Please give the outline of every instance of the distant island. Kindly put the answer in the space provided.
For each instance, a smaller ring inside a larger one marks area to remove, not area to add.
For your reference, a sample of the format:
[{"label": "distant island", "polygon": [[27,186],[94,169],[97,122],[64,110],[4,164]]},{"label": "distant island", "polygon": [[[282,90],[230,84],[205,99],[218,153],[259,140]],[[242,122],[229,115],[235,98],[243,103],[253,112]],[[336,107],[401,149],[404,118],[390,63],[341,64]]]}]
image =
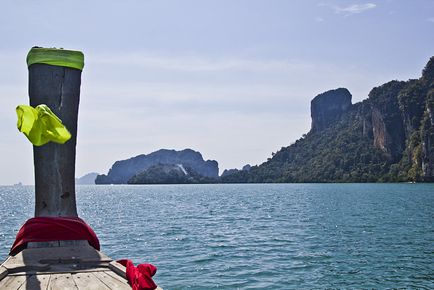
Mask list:
[{"label": "distant island", "polygon": [[90,185],[95,184],[95,180],[96,178],[99,174],[95,172],[91,172],[93,173],[89,173],[79,178],[75,178],[75,184],[80,185]]},{"label": "distant island", "polygon": [[225,170],[220,177],[217,161],[210,160],[205,161],[199,152],[188,149],[180,151],[163,149],[146,155],[141,155],[125,160],[115,162],[107,175],[98,175],[95,180],[96,184],[144,184],[167,183],[268,183],[317,182],[434,182],[434,56],[423,69],[421,78],[407,81],[392,81],[372,89],[367,100],[352,104],[352,95],[345,87],[328,91],[318,95],[311,101],[311,130],[290,146],[283,147],[265,162],[257,166],[246,165],[241,170],[235,169]]},{"label": "distant island", "polygon": [[95,181],[96,184],[144,184],[167,183],[213,183],[218,182],[219,176],[219,170],[217,161],[213,160],[204,160],[200,152],[189,149],[178,151],[174,150],[162,149],[147,155],[144,154],[125,160],[115,162],[107,175],[98,175]]}]

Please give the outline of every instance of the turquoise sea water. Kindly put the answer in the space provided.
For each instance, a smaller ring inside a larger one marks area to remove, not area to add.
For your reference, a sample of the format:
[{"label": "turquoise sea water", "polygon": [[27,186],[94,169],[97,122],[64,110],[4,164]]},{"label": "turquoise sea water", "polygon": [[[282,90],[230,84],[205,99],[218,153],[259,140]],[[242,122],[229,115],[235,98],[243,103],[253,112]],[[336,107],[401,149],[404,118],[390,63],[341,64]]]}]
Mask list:
[{"label": "turquoise sea water", "polygon": [[[177,185],[145,186],[77,186],[78,214],[91,225],[100,239],[102,251],[114,259],[131,258],[135,263],[150,262],[159,268],[154,280],[165,289],[272,289],[377,288],[407,288],[434,289],[434,184],[263,184],[259,185]],[[33,215],[34,201],[33,187],[0,187],[0,255],[4,260],[21,224]]]}]

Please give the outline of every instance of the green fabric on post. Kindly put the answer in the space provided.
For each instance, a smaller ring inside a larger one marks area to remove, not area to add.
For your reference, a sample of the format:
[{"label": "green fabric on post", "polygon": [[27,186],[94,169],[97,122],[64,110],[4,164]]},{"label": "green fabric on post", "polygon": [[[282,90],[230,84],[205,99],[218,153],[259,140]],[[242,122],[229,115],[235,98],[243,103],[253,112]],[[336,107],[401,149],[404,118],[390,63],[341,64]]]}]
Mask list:
[{"label": "green fabric on post", "polygon": [[38,63],[51,65],[58,66],[68,67],[76,69],[83,70],[84,64],[84,56],[81,51],[77,51],[60,49],[52,48],[45,48],[33,47],[29,52],[27,56],[27,66]]},{"label": "green fabric on post", "polygon": [[17,127],[29,140],[34,146],[41,146],[51,141],[57,143],[63,144],[71,138],[71,135],[60,119],[53,113],[47,105],[41,104],[35,108],[25,105],[21,105],[17,106],[16,111],[18,118]]}]

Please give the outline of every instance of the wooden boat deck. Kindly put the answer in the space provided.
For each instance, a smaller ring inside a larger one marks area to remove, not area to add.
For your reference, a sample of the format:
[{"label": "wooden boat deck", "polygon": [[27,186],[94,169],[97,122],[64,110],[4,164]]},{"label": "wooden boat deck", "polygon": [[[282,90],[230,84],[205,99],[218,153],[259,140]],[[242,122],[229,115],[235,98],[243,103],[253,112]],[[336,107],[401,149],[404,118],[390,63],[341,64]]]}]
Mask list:
[{"label": "wooden boat deck", "polygon": [[125,275],[125,267],[90,246],[86,243],[70,246],[61,245],[56,247],[30,248],[25,249],[15,256],[9,256],[6,260],[0,267],[0,289],[6,290],[55,289],[73,289],[77,290],[88,289],[115,289],[124,290],[131,289],[131,287],[127,282]]}]

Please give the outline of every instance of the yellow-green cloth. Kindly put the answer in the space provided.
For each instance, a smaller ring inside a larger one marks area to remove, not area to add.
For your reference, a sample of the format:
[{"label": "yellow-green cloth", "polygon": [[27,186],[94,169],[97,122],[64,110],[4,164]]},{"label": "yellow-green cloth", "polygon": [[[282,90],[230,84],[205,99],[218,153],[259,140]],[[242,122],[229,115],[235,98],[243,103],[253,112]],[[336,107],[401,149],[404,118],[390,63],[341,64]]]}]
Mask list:
[{"label": "yellow-green cloth", "polygon": [[51,141],[57,143],[63,144],[71,138],[71,135],[60,119],[53,113],[47,105],[42,104],[34,108],[27,105],[20,105],[16,107],[16,111],[18,118],[17,127],[29,140],[34,146],[41,146]]},{"label": "yellow-green cloth", "polygon": [[27,65],[29,66],[36,63],[48,64],[49,65],[68,67],[83,70],[84,64],[84,56],[81,51],[65,50],[63,49],[49,48],[33,47],[29,52],[27,56]]}]

